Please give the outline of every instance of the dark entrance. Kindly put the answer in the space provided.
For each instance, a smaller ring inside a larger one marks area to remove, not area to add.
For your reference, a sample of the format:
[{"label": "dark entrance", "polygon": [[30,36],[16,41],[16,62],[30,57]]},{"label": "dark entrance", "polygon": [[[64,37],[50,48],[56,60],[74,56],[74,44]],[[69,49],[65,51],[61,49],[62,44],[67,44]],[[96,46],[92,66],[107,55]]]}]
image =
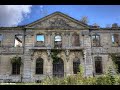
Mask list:
[{"label": "dark entrance", "polygon": [[54,61],[53,62],[53,77],[64,77],[64,65],[63,60],[59,58],[58,60]]}]

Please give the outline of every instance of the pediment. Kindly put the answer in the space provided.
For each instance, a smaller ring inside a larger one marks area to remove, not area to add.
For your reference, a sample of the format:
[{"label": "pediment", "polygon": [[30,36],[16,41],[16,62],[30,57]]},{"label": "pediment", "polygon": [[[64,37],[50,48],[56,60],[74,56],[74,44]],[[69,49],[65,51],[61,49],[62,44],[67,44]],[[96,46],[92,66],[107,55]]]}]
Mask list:
[{"label": "pediment", "polygon": [[46,30],[50,29],[48,30],[55,29],[66,29],[64,30],[68,29],[66,30],[81,29],[88,28],[88,25],[85,24],[80,22],[81,21],[78,21],[70,17],[69,16],[59,12],[58,12],[51,14],[45,17],[34,22],[30,24],[26,25],[26,27],[36,28],[43,29],[48,29]]}]

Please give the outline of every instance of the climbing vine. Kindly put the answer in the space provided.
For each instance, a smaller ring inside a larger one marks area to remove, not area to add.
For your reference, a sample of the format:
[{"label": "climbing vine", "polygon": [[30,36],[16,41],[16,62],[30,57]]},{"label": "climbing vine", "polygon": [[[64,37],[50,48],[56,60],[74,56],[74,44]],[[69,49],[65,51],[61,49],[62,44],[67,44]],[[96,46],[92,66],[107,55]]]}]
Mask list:
[{"label": "climbing vine", "polygon": [[20,66],[22,64],[21,59],[21,57],[16,56],[10,59],[12,64],[15,63],[19,64]]},{"label": "climbing vine", "polygon": [[57,56],[60,52],[61,51],[57,49],[53,49],[52,51],[51,49],[51,56],[53,60],[53,63],[57,62],[59,59],[59,57]]},{"label": "climbing vine", "polygon": [[116,64],[118,59],[118,54],[114,53],[111,53],[109,54],[115,66],[116,72],[118,71],[118,65]]}]

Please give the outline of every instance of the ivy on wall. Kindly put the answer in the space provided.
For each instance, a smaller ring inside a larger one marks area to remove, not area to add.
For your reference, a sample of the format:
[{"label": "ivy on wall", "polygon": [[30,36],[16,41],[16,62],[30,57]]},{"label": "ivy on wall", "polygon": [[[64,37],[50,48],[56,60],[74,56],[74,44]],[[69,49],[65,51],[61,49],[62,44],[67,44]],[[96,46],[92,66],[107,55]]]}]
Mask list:
[{"label": "ivy on wall", "polygon": [[16,56],[10,59],[12,64],[15,63],[19,64],[20,66],[22,64],[21,59],[21,57]]},{"label": "ivy on wall", "polygon": [[57,56],[60,52],[61,51],[57,49],[53,49],[52,51],[51,49],[51,56],[53,60],[53,63],[57,62],[59,59],[59,57]]},{"label": "ivy on wall", "polygon": [[118,70],[118,65],[116,64],[118,59],[118,54],[116,53],[111,53],[109,54],[112,60],[114,65],[115,65],[116,73]]}]

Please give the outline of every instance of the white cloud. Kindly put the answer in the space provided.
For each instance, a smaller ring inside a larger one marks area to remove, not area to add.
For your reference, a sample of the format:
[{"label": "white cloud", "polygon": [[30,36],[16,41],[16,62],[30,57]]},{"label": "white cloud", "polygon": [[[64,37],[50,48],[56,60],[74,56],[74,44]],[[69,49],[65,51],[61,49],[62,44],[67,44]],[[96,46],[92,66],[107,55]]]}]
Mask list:
[{"label": "white cloud", "polygon": [[27,17],[27,15],[31,13],[31,9],[32,5],[0,5],[0,26],[7,26],[5,27],[9,26],[8,27],[12,26],[16,26],[25,18],[23,17]]}]

